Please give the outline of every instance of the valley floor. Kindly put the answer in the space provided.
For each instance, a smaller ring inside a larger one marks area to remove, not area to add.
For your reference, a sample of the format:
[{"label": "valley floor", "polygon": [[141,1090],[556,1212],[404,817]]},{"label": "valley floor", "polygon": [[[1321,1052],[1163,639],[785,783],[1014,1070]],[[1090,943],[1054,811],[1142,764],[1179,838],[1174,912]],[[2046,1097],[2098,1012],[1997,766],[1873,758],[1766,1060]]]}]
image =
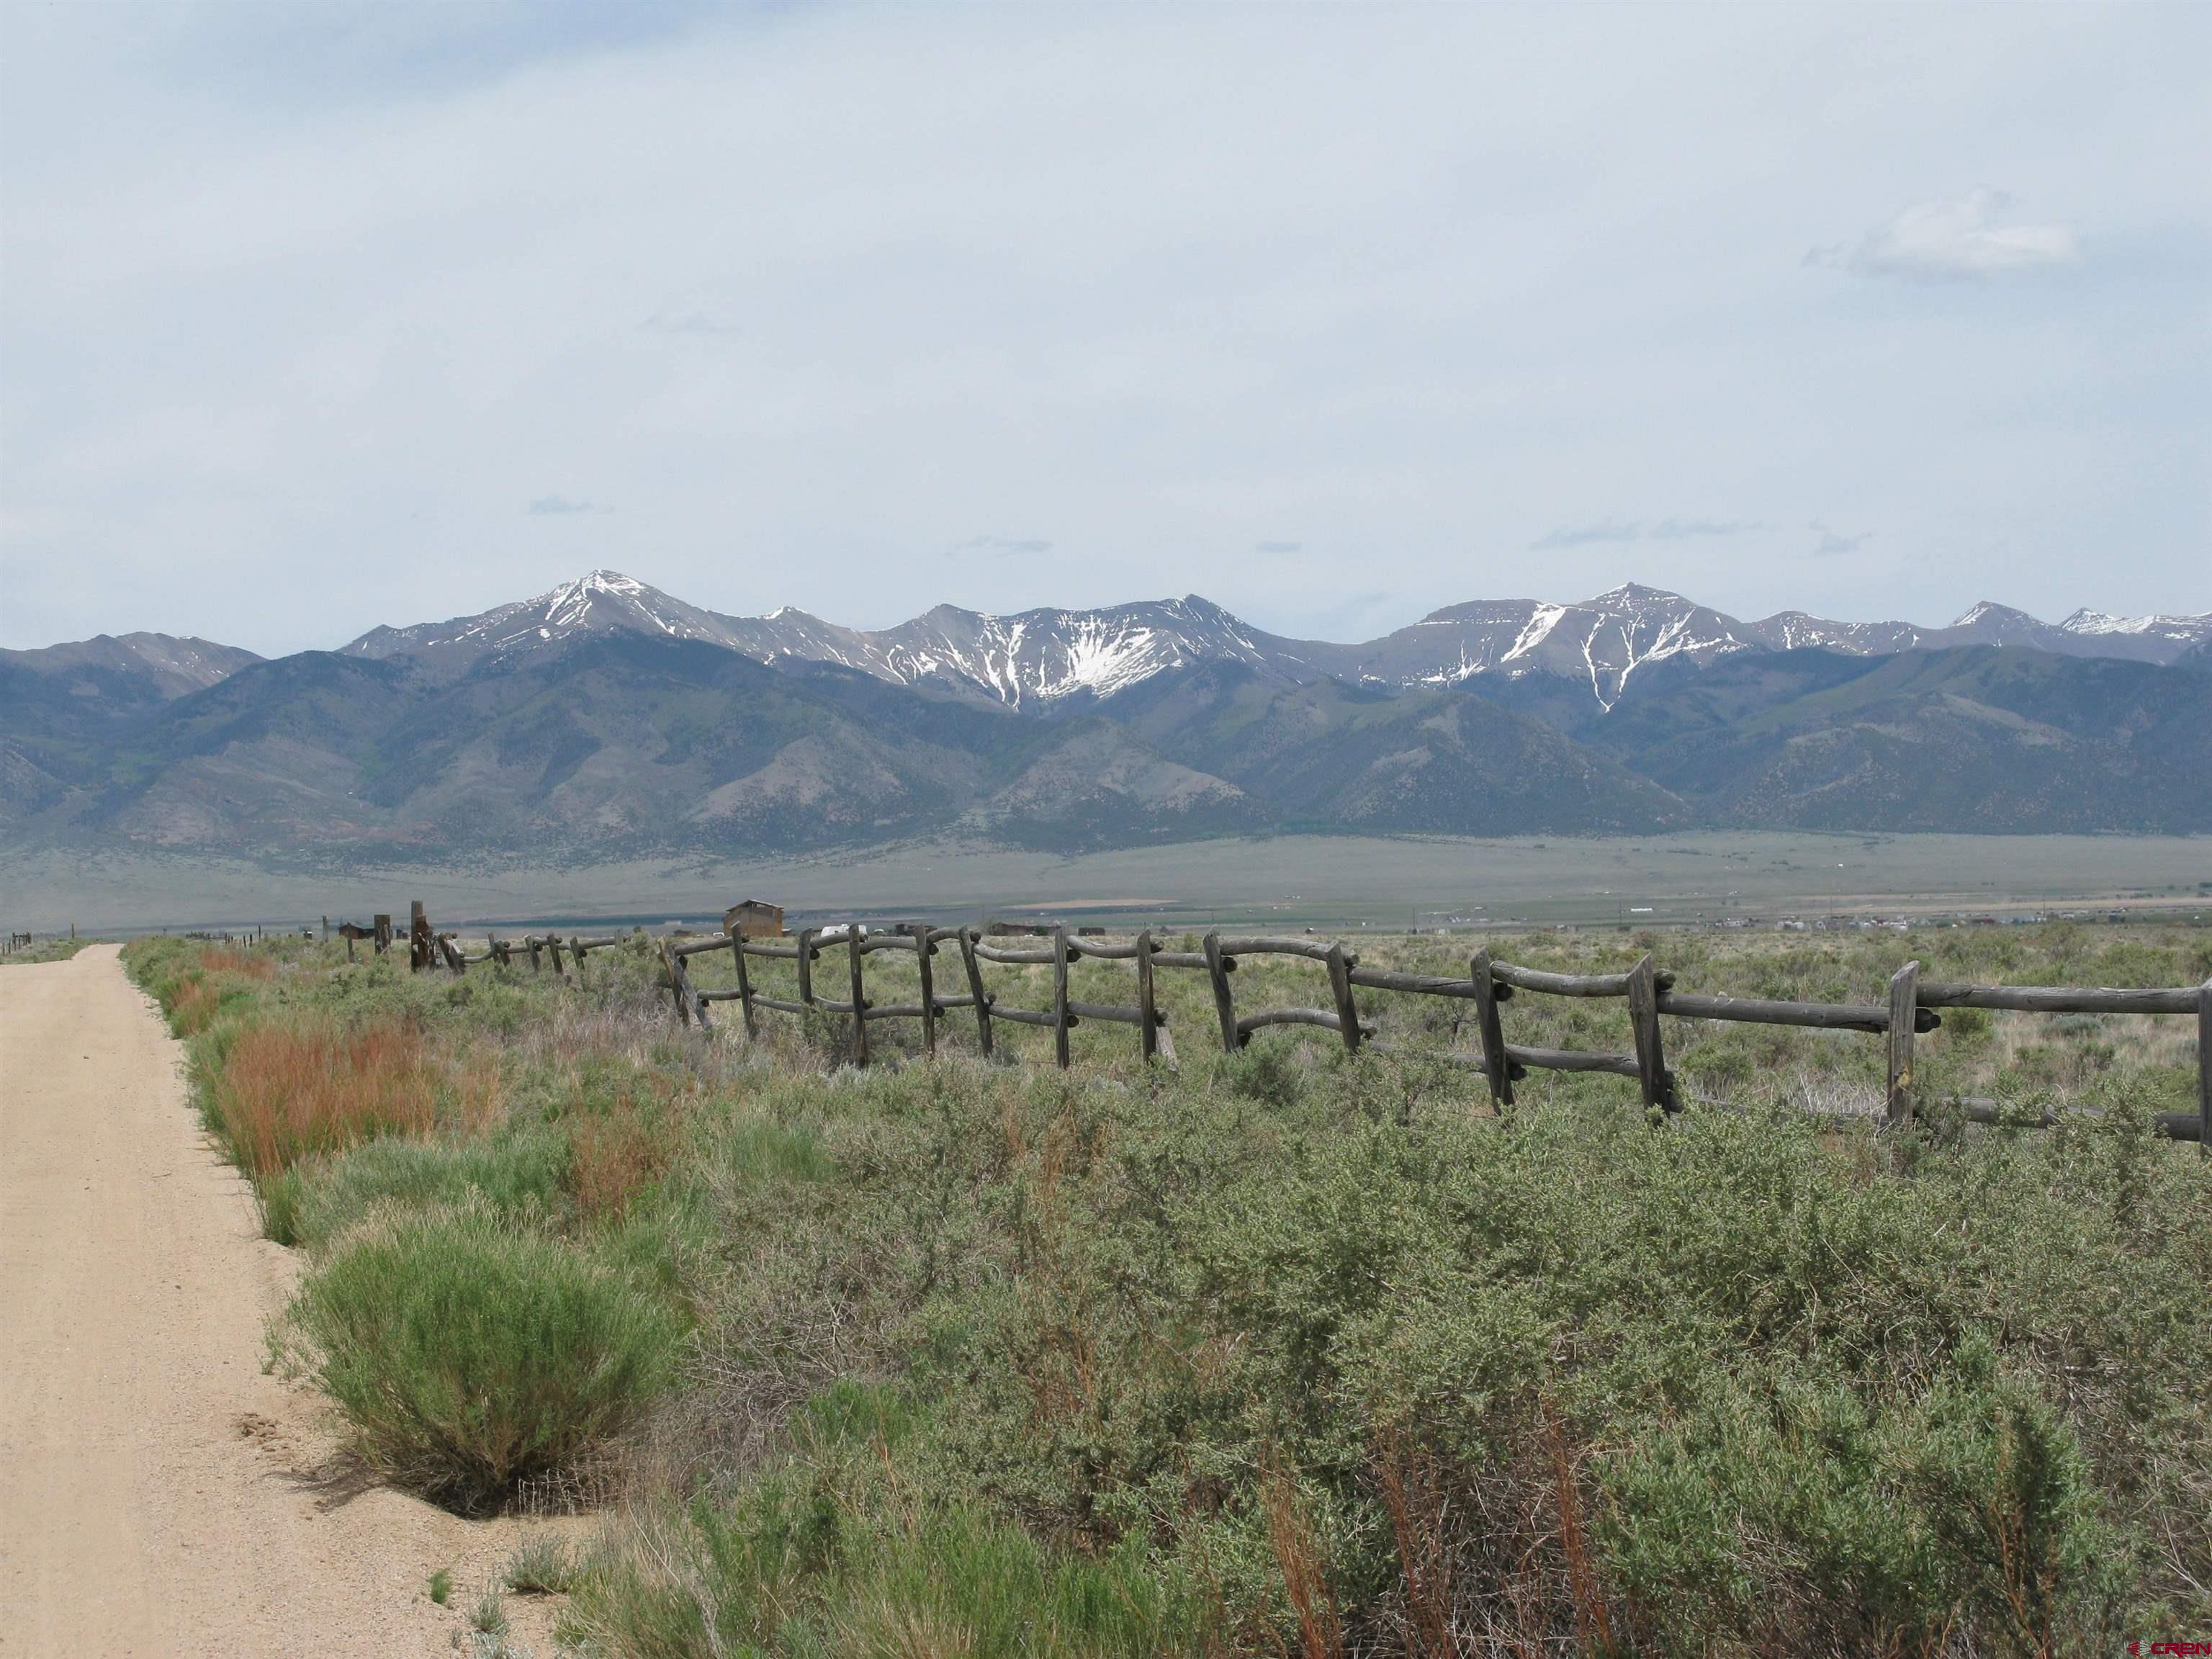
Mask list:
[{"label": "valley floor", "polygon": [[1261,920],[1333,927],[1630,922],[1638,925],[1863,915],[2025,915],[2071,905],[2152,910],[2166,916],[2212,915],[2212,837],[2037,836],[1717,832],[1620,838],[1286,837],[1217,840],[1068,856],[969,844],[916,844],[802,859],[729,860],[693,855],[564,868],[463,867],[428,864],[335,870],[264,868],[241,860],[131,853],[0,852],[0,919],[16,927],[144,931],[368,919],[377,910],[404,916],[410,898],[424,898],[440,924],[699,920],[747,896],[769,899],[803,916],[1014,914],[1026,906],[1085,921],[1195,925]]}]

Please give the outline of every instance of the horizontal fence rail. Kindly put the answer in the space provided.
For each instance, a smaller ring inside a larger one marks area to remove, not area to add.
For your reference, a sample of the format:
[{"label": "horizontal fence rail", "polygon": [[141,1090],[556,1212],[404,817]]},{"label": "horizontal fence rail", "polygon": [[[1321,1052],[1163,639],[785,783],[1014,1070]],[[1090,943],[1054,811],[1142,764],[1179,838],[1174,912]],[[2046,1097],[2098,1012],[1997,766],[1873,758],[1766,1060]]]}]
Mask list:
[{"label": "horizontal fence rail", "polygon": [[[1018,944],[1000,943],[977,927],[910,925],[876,933],[848,922],[774,939],[737,935],[661,939],[657,945],[681,1022],[711,1031],[713,1004],[737,1002],[747,1039],[758,1036],[762,1013],[846,1015],[851,1060],[867,1065],[869,1025],[885,1020],[919,1021],[923,1053],[934,1056],[940,1021],[955,1012],[972,1017],[979,1052],[994,1054],[994,1025],[1001,1022],[1051,1030],[1057,1066],[1070,1065],[1069,1031],[1086,1023],[1135,1026],[1144,1059],[1176,1060],[1169,1014],[1154,994],[1158,970],[1204,974],[1209,984],[1223,1049],[1235,1054],[1259,1030],[1287,1024],[1329,1030],[1353,1054],[1377,1036],[1359,1017],[1355,988],[1471,1002],[1479,1047],[1437,1053],[1438,1060],[1480,1071],[1498,1108],[1514,1104],[1514,1085],[1534,1070],[1610,1074],[1636,1082],[1644,1106],[1664,1117],[1681,1109],[1675,1079],[1666,1065],[1661,1017],[1863,1033],[1885,1041],[1887,1127],[1910,1125],[1919,1113],[1913,1071],[1915,1038],[1939,1029],[1945,1007],[2054,1014],[2193,1016],[2197,1028],[2197,1109],[2158,1115],[2161,1132],[2212,1150],[2212,981],[2188,988],[2010,987],[1920,980],[1917,961],[1898,969],[1881,1003],[1819,1003],[1684,992],[1648,955],[1625,972],[1576,975],[1493,960],[1486,949],[1472,954],[1465,976],[1367,968],[1346,944],[1306,938],[1206,933],[1198,951],[1164,949],[1148,930],[1125,942],[1073,934],[1066,928]],[[410,967],[511,966],[526,953],[533,969],[580,976],[588,954],[645,936],[527,934],[514,941],[488,935],[483,951],[463,951],[454,933],[433,931],[419,902],[410,907]],[[1564,1050],[1512,1044],[1506,1039],[1501,1008],[1521,994],[1626,1002],[1628,1052]],[[1232,981],[1241,957],[1298,957],[1322,968],[1327,1004],[1237,1012]],[[865,958],[887,951],[912,954],[921,979],[916,1000],[878,1006],[866,997]],[[985,964],[1053,969],[1051,1007],[1003,1006],[985,981]],[[1071,997],[1068,968],[1084,959],[1133,964],[1133,1000],[1103,1002]],[[797,999],[770,995],[754,988],[749,962],[790,962],[796,967]],[[687,962],[718,951],[731,956],[735,988],[702,991],[694,987]],[[391,915],[377,915],[373,926],[338,923],[350,957],[356,939],[373,939],[380,954],[398,941]],[[2030,1127],[1988,1100],[1959,1102],[1968,1121]]]}]

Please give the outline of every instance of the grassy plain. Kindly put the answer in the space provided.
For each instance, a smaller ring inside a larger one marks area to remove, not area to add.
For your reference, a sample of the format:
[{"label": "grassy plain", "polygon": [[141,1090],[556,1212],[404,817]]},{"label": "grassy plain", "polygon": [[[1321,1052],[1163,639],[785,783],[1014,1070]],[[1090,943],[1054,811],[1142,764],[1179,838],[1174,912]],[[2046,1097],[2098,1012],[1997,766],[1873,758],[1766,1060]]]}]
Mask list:
[{"label": "grassy plain", "polygon": [[[1471,1074],[1431,1055],[1461,1041],[1462,1002],[1360,993],[1395,1053],[1345,1057],[1332,1035],[1282,1027],[1223,1057],[1203,976],[1162,970],[1178,1066],[1147,1071],[1128,1027],[1080,1027],[1073,1071],[979,1060],[966,1016],[948,1013],[933,1064],[906,1021],[873,1024],[869,1071],[842,1066],[842,1021],[769,1015],[762,1042],[679,1030],[644,943],[592,955],[579,980],[480,965],[459,980],[295,939],[243,950],[148,939],[126,956],[185,1036],[208,1124],[254,1181],[269,1232],[309,1258],[278,1352],[330,1393],[384,1474],[461,1507],[582,1501],[608,1505],[599,1540],[572,1559],[517,1562],[514,1587],[562,1592],[568,1640],[604,1655],[2101,1653],[2212,1623],[2212,1505],[2211,1172],[2151,1121],[2188,1103],[2196,1054],[2188,1021],[1954,1014],[1920,1048],[1929,1121],[1912,1137],[1876,1137],[1881,1042],[1869,1036],[1667,1021],[1671,1063],[1703,1104],[1655,1127],[1619,1078],[1539,1074],[1502,1119]],[[1506,960],[1591,971],[1654,951],[1686,989],[1868,1001],[1907,953],[1931,976],[2034,983],[2193,985],[2212,973],[2212,930],[2062,926],[1871,933],[1521,933],[1487,941]],[[1625,1048],[1620,1005],[1522,996],[1504,1010],[1510,1038],[1540,1047]],[[1235,982],[1242,1007],[1325,1002],[1314,963],[1249,957]],[[1359,945],[1370,963],[1463,973],[1468,939],[1374,935]],[[1940,1104],[1955,1092],[2061,1109],[2050,1132],[1971,1127]],[[1047,1006],[1048,969],[991,967],[1003,1004]],[[890,952],[866,958],[872,997],[903,1000],[915,965]],[[1082,963],[1076,996],[1127,1000],[1126,965]],[[1035,1063],[1049,1034],[1000,1024],[1004,1055]]]},{"label": "grassy plain", "polygon": [[151,931],[400,915],[418,896],[442,922],[659,921],[715,915],[739,896],[767,897],[799,916],[973,915],[1032,907],[1137,926],[1260,921],[1394,930],[1457,913],[1501,924],[1640,921],[1692,921],[1724,915],[1957,910],[2005,914],[2087,903],[2212,912],[2212,837],[1996,836],[1726,833],[1621,839],[1282,838],[1204,842],[1069,857],[965,845],[920,844],[816,860],[734,860],[674,858],[571,868],[403,865],[362,869],[270,868],[224,860],[122,853],[18,852],[0,856],[0,920],[13,927]]}]

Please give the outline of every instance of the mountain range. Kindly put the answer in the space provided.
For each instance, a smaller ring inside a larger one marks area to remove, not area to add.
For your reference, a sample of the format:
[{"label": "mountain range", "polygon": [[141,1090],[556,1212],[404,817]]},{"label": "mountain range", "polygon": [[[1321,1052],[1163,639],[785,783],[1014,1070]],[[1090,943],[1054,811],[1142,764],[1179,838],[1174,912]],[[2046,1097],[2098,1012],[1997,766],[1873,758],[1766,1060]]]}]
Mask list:
[{"label": "mountain range", "polygon": [[757,618],[726,616],[691,605],[614,571],[598,570],[538,597],[444,623],[378,628],[341,648],[344,654],[380,659],[404,656],[442,675],[459,675],[485,659],[508,659],[587,634],[624,631],[716,644],[766,663],[832,662],[897,684],[929,684],[1019,707],[1085,693],[1110,696],[1158,673],[1209,660],[1243,660],[1296,681],[1336,678],[1396,686],[1446,684],[1487,673],[1584,678],[1599,705],[1610,707],[1638,667],[1681,656],[1700,662],[1739,651],[1818,648],[1863,655],[1984,644],[2166,664],[2212,639],[2212,616],[2118,617],[2081,610],[2056,625],[1990,601],[1977,605],[1948,628],[1928,629],[1902,622],[1845,624],[1792,611],[1747,623],[1662,590],[1628,584],[1577,605],[1525,600],[1484,601],[1448,607],[1383,637],[1358,644],[1297,640],[1266,634],[1199,596],[1082,611],[1036,610],[1000,617],[945,605],[884,631],[851,629],[787,607]]},{"label": "mountain range", "polygon": [[471,858],[544,862],[666,852],[758,853],[954,833],[1062,851],[1229,833],[1611,834],[1713,825],[1883,830],[2193,833],[2212,824],[2212,616],[2120,618],[2081,611],[2057,625],[1985,603],[1947,628],[1832,622],[1796,611],[1747,623],[1662,590],[1631,585],[1576,605],[1508,599],[1453,606],[1359,644],[1291,640],[1255,629],[1201,598],[996,617],[943,606],[890,629],[854,630],[790,610],[740,618],[694,606],[615,572],[599,570],[537,598],[442,623],[375,628],[339,649],[271,659],[204,641],[142,634],[0,654],[0,838],[12,845],[159,846],[266,856]]}]

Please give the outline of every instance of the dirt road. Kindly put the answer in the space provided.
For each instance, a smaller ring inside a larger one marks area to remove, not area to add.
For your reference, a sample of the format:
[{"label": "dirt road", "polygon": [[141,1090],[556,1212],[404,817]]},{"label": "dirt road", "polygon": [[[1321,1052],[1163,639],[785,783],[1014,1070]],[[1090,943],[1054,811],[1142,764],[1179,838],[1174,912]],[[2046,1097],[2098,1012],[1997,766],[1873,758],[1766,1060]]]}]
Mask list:
[{"label": "dirt road", "polygon": [[[468,1605],[512,1553],[517,1523],[467,1523],[387,1489],[355,1490],[325,1480],[334,1443],[312,1397],[263,1373],[264,1322],[280,1306],[295,1269],[287,1252],[258,1238],[249,1189],[202,1137],[178,1071],[181,1053],[148,1000],[125,979],[114,946],[94,946],[67,963],[0,968],[0,1655],[453,1655]],[[451,1569],[457,1588],[445,1607],[428,1600],[430,1574]]]}]

